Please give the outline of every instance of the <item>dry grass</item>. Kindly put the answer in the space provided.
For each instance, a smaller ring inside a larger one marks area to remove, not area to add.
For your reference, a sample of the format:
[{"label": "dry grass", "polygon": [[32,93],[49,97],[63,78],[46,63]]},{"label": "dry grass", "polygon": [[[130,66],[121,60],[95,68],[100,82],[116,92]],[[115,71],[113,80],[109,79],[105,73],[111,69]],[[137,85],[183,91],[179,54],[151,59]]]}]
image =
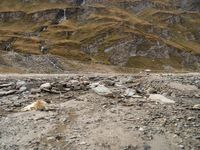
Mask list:
[{"label": "dry grass", "polygon": [[32,3],[25,3],[23,4],[17,0],[1,0],[0,5],[0,10],[1,12],[6,11],[24,11],[30,13],[28,12],[39,11],[46,9],[63,8],[72,7],[67,3],[50,3],[46,0],[42,0],[36,1]]},{"label": "dry grass", "polygon": [[10,67],[0,66],[0,73],[23,73],[23,71],[18,68],[14,67]]}]

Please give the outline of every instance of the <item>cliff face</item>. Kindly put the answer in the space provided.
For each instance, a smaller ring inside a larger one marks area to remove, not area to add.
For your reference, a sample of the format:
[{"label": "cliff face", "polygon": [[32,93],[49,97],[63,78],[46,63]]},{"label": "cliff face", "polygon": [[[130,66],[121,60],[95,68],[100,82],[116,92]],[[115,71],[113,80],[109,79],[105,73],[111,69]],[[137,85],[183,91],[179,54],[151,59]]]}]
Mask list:
[{"label": "cliff face", "polygon": [[115,65],[132,67],[137,68],[151,68],[157,70],[162,70],[167,68],[180,69],[187,69],[198,70],[200,67],[200,26],[199,0],[169,0],[167,1],[153,0],[97,0],[93,1],[89,0],[48,0],[44,1],[36,0],[15,0],[17,1],[5,0],[0,1],[0,49],[1,53],[5,53],[12,51],[22,54],[36,55],[49,54],[57,56],[61,56],[66,59]]}]

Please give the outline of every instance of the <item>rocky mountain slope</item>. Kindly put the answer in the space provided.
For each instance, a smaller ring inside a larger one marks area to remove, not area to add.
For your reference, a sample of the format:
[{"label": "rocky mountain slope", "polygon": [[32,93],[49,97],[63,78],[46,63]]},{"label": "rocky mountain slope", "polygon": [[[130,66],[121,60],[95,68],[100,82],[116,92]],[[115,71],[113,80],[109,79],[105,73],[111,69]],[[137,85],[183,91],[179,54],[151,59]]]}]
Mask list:
[{"label": "rocky mountain slope", "polygon": [[[94,149],[99,150],[200,150],[200,129],[200,106],[199,102],[200,94],[200,74],[169,74],[131,75],[93,74],[84,75],[82,74],[44,75],[0,75],[0,149],[3,150],[50,150],[54,149],[65,150],[90,150]],[[43,104],[38,107],[32,106],[39,101]],[[29,105],[31,104],[33,111],[28,111]]]},{"label": "rocky mountain slope", "polygon": [[1,0],[0,5],[0,60],[1,72],[14,72],[18,71],[37,72],[44,70],[44,72],[60,71],[67,70],[81,64],[95,64],[112,65],[135,68],[172,71],[177,70],[191,70],[199,71],[200,65],[200,5],[199,0],[14,0]]}]

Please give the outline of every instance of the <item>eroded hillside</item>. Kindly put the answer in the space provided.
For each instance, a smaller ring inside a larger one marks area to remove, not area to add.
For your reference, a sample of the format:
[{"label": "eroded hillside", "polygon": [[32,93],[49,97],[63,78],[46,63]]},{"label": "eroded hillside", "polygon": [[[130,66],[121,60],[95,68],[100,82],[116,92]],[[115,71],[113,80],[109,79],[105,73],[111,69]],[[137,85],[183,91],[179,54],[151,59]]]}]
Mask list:
[{"label": "eroded hillside", "polygon": [[[26,67],[33,68],[26,72],[37,72],[37,66],[42,71],[41,66],[48,68],[46,72],[52,72],[52,70],[65,70],[69,68],[73,68],[81,63],[113,65],[136,68],[149,68],[155,70],[198,70],[200,67],[200,26],[199,0],[187,0],[183,1],[177,0],[111,0],[54,0],[2,0],[0,3],[0,63],[4,71],[9,69],[14,72],[13,68],[23,71]],[[72,61],[77,62],[72,64]]]}]

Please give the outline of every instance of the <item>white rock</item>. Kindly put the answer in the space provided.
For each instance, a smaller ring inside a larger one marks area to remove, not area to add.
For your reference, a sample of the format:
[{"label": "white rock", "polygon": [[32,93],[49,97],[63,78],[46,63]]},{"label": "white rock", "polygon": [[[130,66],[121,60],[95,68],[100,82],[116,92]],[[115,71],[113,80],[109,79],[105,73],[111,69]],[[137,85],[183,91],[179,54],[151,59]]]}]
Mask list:
[{"label": "white rock", "polygon": [[31,89],[31,94],[36,94],[41,92],[41,89]]},{"label": "white rock", "polygon": [[19,92],[23,92],[27,90],[28,89],[24,86],[22,86],[21,88],[20,86]]},{"label": "white rock", "polygon": [[149,69],[147,69],[143,71],[147,72],[151,72],[151,70]]},{"label": "white rock", "polygon": [[50,89],[51,88],[51,84],[49,83],[45,83],[41,85],[40,88],[41,89]]},{"label": "white rock", "polygon": [[193,109],[200,110],[200,104],[197,104],[193,106]]},{"label": "white rock", "polygon": [[167,98],[162,95],[158,94],[150,94],[149,99],[155,101],[156,101],[162,104],[169,103],[174,103],[176,102],[172,100]]},{"label": "white rock", "polygon": [[109,89],[103,85],[100,85],[94,88],[91,89],[95,90],[93,91],[100,95],[105,96],[113,95],[111,94],[113,93],[109,90],[111,89]]},{"label": "white rock", "polygon": [[131,88],[127,89],[126,88],[125,95],[125,96],[130,97],[131,97],[137,92],[133,89],[129,89]]},{"label": "white rock", "polygon": [[77,80],[70,80],[70,83],[75,86],[77,86],[79,83],[79,81]]},{"label": "white rock", "polygon": [[139,130],[140,131],[144,131],[144,128],[140,127]]},{"label": "white rock", "polygon": [[142,96],[138,95],[133,95],[132,98],[144,98]]},{"label": "white rock", "polygon": [[17,80],[16,87],[19,88],[25,85],[27,83],[24,81],[18,81]]}]

